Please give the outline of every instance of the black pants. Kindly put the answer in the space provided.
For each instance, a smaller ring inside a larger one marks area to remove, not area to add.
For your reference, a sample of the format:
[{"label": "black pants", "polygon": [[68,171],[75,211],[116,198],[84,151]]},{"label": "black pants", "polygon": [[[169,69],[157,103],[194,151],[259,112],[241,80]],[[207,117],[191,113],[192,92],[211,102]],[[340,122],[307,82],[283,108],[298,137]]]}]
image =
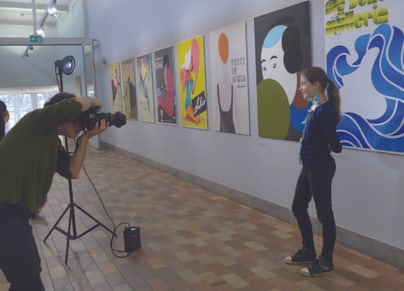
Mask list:
[{"label": "black pants", "polygon": [[0,204],[0,267],[10,284],[10,291],[40,291],[45,290],[40,275],[41,270],[40,263],[40,259],[32,231],[32,227],[29,223],[29,214],[18,206],[14,206],[6,204]]},{"label": "black pants", "polygon": [[318,218],[322,225],[322,233],[323,243],[321,256],[328,260],[332,261],[333,252],[336,239],[336,226],[332,208],[331,193],[331,185],[336,169],[334,160],[330,165],[317,171],[311,171],[309,172],[303,169],[302,170],[298,178],[292,208],[293,213],[296,218],[301,233],[302,239],[303,247],[314,250],[314,246],[312,226],[308,211],[309,203],[312,197],[314,200]]}]

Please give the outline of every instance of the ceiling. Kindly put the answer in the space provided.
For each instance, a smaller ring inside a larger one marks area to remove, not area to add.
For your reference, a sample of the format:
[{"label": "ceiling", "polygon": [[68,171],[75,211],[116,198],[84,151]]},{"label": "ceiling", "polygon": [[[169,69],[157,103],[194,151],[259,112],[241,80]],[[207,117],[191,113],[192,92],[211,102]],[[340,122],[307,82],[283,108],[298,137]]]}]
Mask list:
[{"label": "ceiling", "polygon": [[[34,28],[34,15],[36,15],[36,23],[38,23],[47,10],[48,4],[51,0],[0,0],[0,25],[9,25],[15,27],[15,29],[21,28],[29,26]],[[56,3],[59,11],[59,15],[64,13],[68,11],[69,5],[73,0],[57,0]],[[48,17],[46,20],[46,26],[56,26],[56,18],[52,17]]]},{"label": "ceiling", "polygon": [[[2,70],[2,74],[0,80],[0,88],[3,92],[5,88],[28,88],[32,91],[31,87],[42,86],[47,86],[54,83],[54,70],[53,61],[50,61],[51,65],[49,66],[48,61],[59,57],[65,55],[66,48],[71,51],[75,52],[77,43],[81,36],[75,36],[74,32],[68,32],[74,36],[62,37],[59,36],[59,25],[62,21],[64,25],[69,23],[71,15],[75,13],[80,17],[83,0],[56,0],[59,16],[55,18],[51,16],[46,17],[44,23],[46,34],[43,41],[37,43],[31,42],[30,36],[33,35],[36,27],[40,24],[43,17],[47,12],[48,5],[52,0],[0,0],[0,66]],[[81,47],[77,46],[78,54],[81,54]],[[25,74],[26,76],[19,78],[19,77]],[[72,42],[74,46],[69,46]]]}]

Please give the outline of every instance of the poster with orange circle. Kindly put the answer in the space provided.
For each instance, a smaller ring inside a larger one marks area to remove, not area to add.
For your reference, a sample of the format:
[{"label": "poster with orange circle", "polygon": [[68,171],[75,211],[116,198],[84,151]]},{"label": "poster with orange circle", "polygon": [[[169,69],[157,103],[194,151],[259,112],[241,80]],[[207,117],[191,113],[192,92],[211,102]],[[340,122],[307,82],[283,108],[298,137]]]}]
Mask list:
[{"label": "poster with orange circle", "polygon": [[212,112],[212,124],[214,130],[227,133],[239,134],[246,135],[250,135],[249,108],[248,79],[247,72],[246,28],[246,22],[241,22],[209,32],[209,59],[210,71],[209,75],[210,79],[210,104]]}]

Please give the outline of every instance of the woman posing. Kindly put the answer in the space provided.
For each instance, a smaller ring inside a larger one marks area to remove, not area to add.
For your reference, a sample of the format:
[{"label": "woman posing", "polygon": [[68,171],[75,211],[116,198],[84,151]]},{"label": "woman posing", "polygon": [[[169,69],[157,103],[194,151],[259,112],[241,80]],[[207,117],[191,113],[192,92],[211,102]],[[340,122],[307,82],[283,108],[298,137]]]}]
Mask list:
[{"label": "woman posing", "polygon": [[[289,264],[295,264],[310,263],[308,267],[301,269],[300,274],[307,276],[314,276],[333,271],[333,252],[336,239],[336,228],[331,199],[332,180],[336,169],[335,161],[330,152],[340,153],[342,148],[337,135],[336,126],[341,117],[340,106],[340,97],[338,89],[321,68],[311,67],[302,71],[300,89],[305,99],[310,100],[313,104],[307,115],[305,122],[305,127],[301,141],[300,157],[302,168],[298,178],[292,206],[293,213],[296,218],[302,238],[302,248],[293,255],[285,258],[285,262]],[[314,200],[318,218],[322,225],[323,246],[320,256],[317,258],[314,244],[312,226],[308,212],[308,208],[311,197]]]}]

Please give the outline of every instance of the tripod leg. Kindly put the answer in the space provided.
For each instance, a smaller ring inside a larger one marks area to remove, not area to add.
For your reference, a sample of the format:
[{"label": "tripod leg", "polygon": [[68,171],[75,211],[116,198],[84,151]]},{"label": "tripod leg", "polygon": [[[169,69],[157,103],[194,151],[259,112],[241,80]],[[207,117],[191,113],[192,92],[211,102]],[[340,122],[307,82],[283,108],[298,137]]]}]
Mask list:
[{"label": "tripod leg", "polygon": [[81,211],[88,216],[99,225],[106,229],[108,231],[112,234],[116,236],[116,234],[110,229],[105,225],[103,224],[98,220],[82,208],[76,204],[73,205],[78,208]]},{"label": "tripod leg", "polygon": [[[66,236],[67,240],[66,243],[65,260],[65,265],[67,265],[69,249],[70,241],[71,237],[70,235],[70,231],[72,226],[73,216],[74,218],[74,213],[73,208],[75,207],[71,207],[70,210],[69,218],[68,229],[68,235]],[[72,238],[75,239],[75,236]]]},{"label": "tripod leg", "polygon": [[46,236],[43,241],[46,242],[47,238],[48,238],[55,228],[56,228],[60,221],[66,213],[68,209],[69,210],[71,206],[70,203],[65,209],[56,222]]}]

